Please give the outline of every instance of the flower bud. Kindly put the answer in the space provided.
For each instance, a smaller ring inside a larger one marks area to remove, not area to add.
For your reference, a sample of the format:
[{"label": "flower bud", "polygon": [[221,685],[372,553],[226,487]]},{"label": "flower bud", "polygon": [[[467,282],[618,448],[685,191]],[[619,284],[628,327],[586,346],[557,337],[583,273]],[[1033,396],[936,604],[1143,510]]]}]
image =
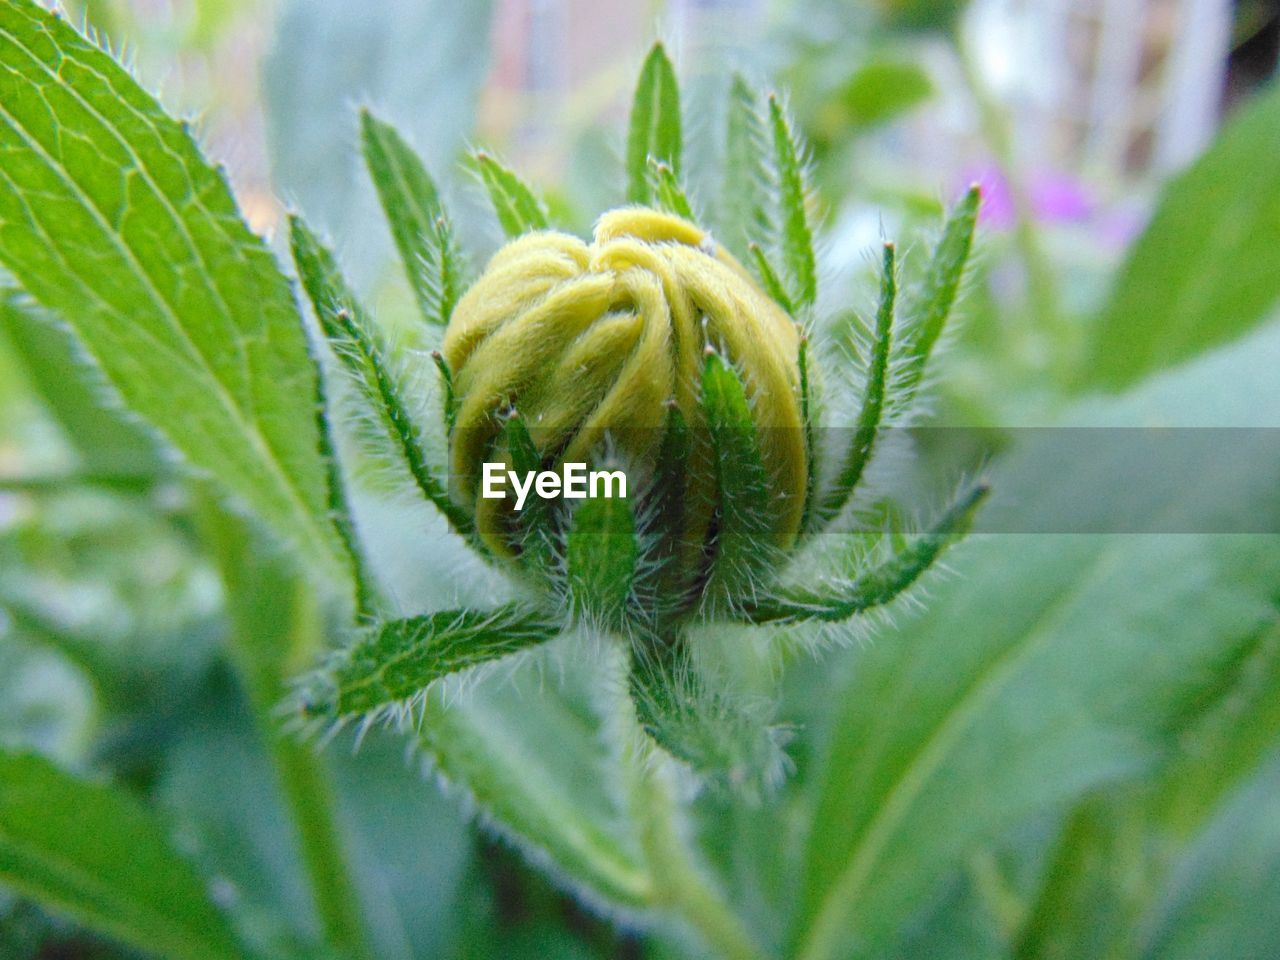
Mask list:
[{"label": "flower bud", "polygon": [[[808,471],[798,354],[800,339],[795,323],[755,282],[748,272],[704,232],[684,219],[642,208],[623,208],[601,217],[592,243],[549,230],[524,235],[499,250],[453,312],[441,349],[453,376],[455,418],[450,438],[451,496],[475,518],[477,531],[495,555],[520,560],[511,502],[482,497],[482,464],[513,459],[503,433],[506,420],[516,414],[527,428],[542,469],[556,469],[565,462],[599,463],[606,455],[626,470],[633,502],[640,496],[677,504],[676,515],[635,505],[639,525],[667,557],[666,585],[691,597],[717,562],[716,522],[720,491],[701,392],[708,351],[714,351],[740,379],[749,407],[768,488],[768,546],[786,550],[795,540],[803,514]],[[687,429],[688,450],[677,481],[662,475],[659,458],[676,413]],[[560,510],[561,528],[569,511]]]}]

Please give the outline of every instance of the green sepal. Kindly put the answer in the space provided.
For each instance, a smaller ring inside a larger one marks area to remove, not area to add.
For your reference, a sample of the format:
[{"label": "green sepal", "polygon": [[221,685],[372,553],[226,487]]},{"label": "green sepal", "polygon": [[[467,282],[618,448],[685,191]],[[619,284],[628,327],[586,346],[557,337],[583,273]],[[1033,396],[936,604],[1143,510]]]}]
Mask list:
[{"label": "green sepal", "polygon": [[619,497],[600,497],[586,499],[574,510],[566,543],[566,571],[569,602],[574,615],[609,625],[620,625],[625,617],[634,583],[640,553],[634,516],[629,500]]},{"label": "green sepal", "polygon": [[678,176],[669,164],[650,156],[648,163],[648,172],[653,201],[657,207],[692,222],[697,222],[697,218]]},{"label": "green sepal", "polygon": [[361,114],[361,132],[363,153],[409,282],[423,318],[430,323],[442,326],[447,324],[465,283],[463,257],[440,199],[438,189],[420,158],[393,127],[364,110]]},{"label": "green sepal", "polygon": [[545,207],[531,188],[513,172],[484,151],[477,151],[472,158],[473,167],[479,176],[489,196],[500,224],[508,238],[514,238],[532,231],[548,229],[549,223]]},{"label": "green sepal", "polygon": [[456,398],[452,371],[447,361],[439,350],[432,350],[431,357],[440,375],[442,394],[442,415],[445,425],[447,434],[452,435],[456,422]]},{"label": "green sepal", "polygon": [[705,595],[713,605],[736,602],[757,588],[761,573],[770,565],[775,549],[771,541],[772,516],[769,485],[748,397],[739,375],[714,352],[707,353],[702,380],[702,405],[713,450],[718,497],[714,553]]},{"label": "green sepal", "polygon": [[[38,754],[13,752],[0,746],[0,876],[8,895],[27,897],[57,913],[151,955],[181,960],[245,960],[250,954],[242,948],[228,916],[214,904],[206,877],[200,876],[171,840],[171,827],[122,787],[71,776]],[[17,954],[5,950],[5,957],[28,956],[20,946]]]},{"label": "green sepal", "polygon": [[762,248],[756,243],[752,242],[747,247],[758,276],[766,291],[788,314],[794,316],[796,311],[795,304]]},{"label": "green sepal", "polygon": [[775,228],[770,215],[772,190],[767,160],[770,144],[756,96],[741,75],[735,73],[731,82],[727,111],[724,171],[718,224],[725,244],[735,255],[746,260],[750,243],[761,243],[775,234]]},{"label": "green sepal", "polygon": [[746,794],[750,799],[758,798],[781,779],[786,760],[783,750],[788,732],[771,724],[771,709],[767,703],[738,697],[707,682],[694,663],[686,636],[681,634],[672,637],[644,636],[632,642],[629,689],[641,727],[660,747],[687,765],[707,783]]},{"label": "green sepal", "polygon": [[880,296],[861,407],[853,438],[834,483],[824,496],[812,519],[818,527],[826,525],[840,514],[848,503],[862,478],[872,455],[883,422],[890,355],[891,351],[897,293],[895,245],[887,242],[884,247]]},{"label": "green sepal", "polygon": [[559,626],[528,607],[509,605],[486,611],[452,610],[387,622],[369,630],[307,682],[311,689],[302,692],[304,714],[338,719],[373,717],[411,702],[437,679],[541,645],[558,634]]},{"label": "green sepal", "polygon": [[797,361],[800,385],[801,416],[805,437],[807,472],[805,496],[805,506],[801,522],[801,531],[807,530],[814,507],[815,495],[820,468],[818,460],[818,443],[815,435],[817,422],[817,416],[809,356],[809,341],[807,336],[802,335],[798,346]]},{"label": "green sepal", "polygon": [[907,351],[906,386],[911,389],[919,382],[932,351],[940,337],[954,305],[970,254],[981,200],[981,189],[976,185],[971,187],[947,219],[942,236],[935,250],[919,295],[913,301],[908,312],[911,319],[911,332],[906,345]]},{"label": "green sepal", "polygon": [[775,95],[769,97],[768,106],[781,221],[780,249],[793,287],[789,298],[797,308],[812,306],[816,300],[817,288],[816,263],[812,233],[807,213],[808,189],[797,140],[779,99]]},{"label": "green sepal", "polygon": [[655,43],[643,65],[633,100],[627,145],[628,201],[639,204],[653,204],[654,194],[649,177],[649,158],[665,163],[678,176],[681,167],[682,139],[679,91],[674,69],[661,43]]},{"label": "green sepal", "polygon": [[974,513],[989,491],[987,484],[977,484],[966,491],[939,519],[929,530],[881,564],[852,578],[841,588],[817,590],[808,587],[783,591],[773,598],[750,606],[744,613],[745,622],[755,624],[818,621],[836,622],[889,603],[913,585],[934,563],[943,552],[967,532]]},{"label": "green sepal", "polygon": [[290,217],[291,245],[298,272],[321,327],[336,356],[353,378],[367,401],[383,422],[388,437],[423,496],[443,514],[457,533],[468,534],[472,527],[471,519],[451,501],[443,485],[433,474],[425,459],[419,433],[385,357],[386,353],[377,329],[343,279],[331,254],[318,240],[301,219]]},{"label": "green sepal", "polygon": [[[520,553],[522,569],[528,573],[548,578],[556,564],[555,520],[552,501],[545,500],[532,489],[523,509],[515,514],[515,545]],[[503,424],[501,441],[512,463],[511,469],[522,476],[543,470],[541,458],[522,416],[513,410]]]}]

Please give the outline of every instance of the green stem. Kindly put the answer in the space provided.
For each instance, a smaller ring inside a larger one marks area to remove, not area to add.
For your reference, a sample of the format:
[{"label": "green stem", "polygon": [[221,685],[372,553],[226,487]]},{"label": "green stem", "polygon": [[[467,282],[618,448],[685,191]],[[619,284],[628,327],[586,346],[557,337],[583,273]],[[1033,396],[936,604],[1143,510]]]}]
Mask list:
[{"label": "green stem", "polygon": [[64,473],[18,476],[0,476],[0,493],[45,494],[56,494],[84,488],[102,488],[118,492],[142,494],[148,492],[156,486],[158,479],[155,475],[102,472],[73,472]]},{"label": "green stem", "polygon": [[[350,960],[372,960],[375,956],[365,930],[358,889],[344,851],[333,788],[327,769],[312,746],[281,731],[274,710],[286,691],[283,676],[272,676],[252,698],[262,734],[268,743],[276,775],[294,829],[325,942]],[[296,581],[290,650],[314,652],[320,648],[323,628],[309,585]]]},{"label": "green stem", "polygon": [[[752,940],[742,922],[693,854],[684,816],[675,795],[674,762],[644,733],[626,690],[626,683],[618,684],[623,744],[622,753],[630,811],[637,825],[641,849],[653,881],[652,898],[654,906],[680,916],[718,956],[728,960],[763,960],[764,954]],[[630,657],[620,650],[619,667],[625,669]]]},{"label": "green stem", "polygon": [[374,960],[374,953],[364,925],[358,888],[344,850],[334,793],[327,769],[312,747],[281,729],[276,709],[287,694],[288,679],[314,662],[324,643],[324,624],[320,603],[311,584],[245,520],[221,508],[207,491],[200,491],[198,518],[203,538],[217,560],[222,574],[229,627],[229,657],[244,686],[257,725],[267,749],[297,843],[326,946],[341,960]]},{"label": "green stem", "polygon": [[303,863],[308,876],[324,940],[344,957],[371,960],[374,955],[365,934],[357,890],[342,848],[332,787],[327,772],[311,748],[277,732],[271,739],[271,756],[282,793],[296,832]]}]

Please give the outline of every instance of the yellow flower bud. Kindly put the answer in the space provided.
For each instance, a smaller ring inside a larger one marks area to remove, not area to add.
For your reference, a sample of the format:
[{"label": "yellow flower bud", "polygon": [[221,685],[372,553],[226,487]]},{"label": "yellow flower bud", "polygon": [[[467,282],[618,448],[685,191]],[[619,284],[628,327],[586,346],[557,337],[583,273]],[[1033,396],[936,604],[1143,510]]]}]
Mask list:
[{"label": "yellow flower bud", "polygon": [[453,374],[456,416],[451,439],[452,496],[475,517],[478,531],[495,554],[514,558],[508,503],[481,497],[482,463],[510,458],[502,448],[503,422],[514,410],[522,418],[546,470],[565,462],[596,462],[607,444],[634,481],[652,475],[672,406],[679,410],[688,426],[691,446],[680,529],[659,532],[680,541],[682,583],[693,585],[706,570],[688,569],[714,553],[715,480],[700,396],[706,350],[712,349],[737,371],[749,401],[770,486],[772,542],[783,550],[794,542],[802,519],[808,472],[798,359],[800,337],[794,322],[755,282],[748,272],[707,234],[683,219],[644,208],[623,208],[601,217],[590,245],[570,235],[548,231],[525,234],[499,250],[453,312],[441,350]]}]

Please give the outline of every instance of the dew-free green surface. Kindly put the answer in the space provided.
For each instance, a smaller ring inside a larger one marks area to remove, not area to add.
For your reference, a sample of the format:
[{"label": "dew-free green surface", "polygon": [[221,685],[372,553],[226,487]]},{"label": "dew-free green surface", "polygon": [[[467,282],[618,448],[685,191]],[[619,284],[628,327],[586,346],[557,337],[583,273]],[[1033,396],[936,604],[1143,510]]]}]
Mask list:
[{"label": "dew-free green surface", "polygon": [[241,960],[242,956],[225,917],[212,904],[203,881],[174,850],[158,820],[128,796],[111,787],[71,777],[40,756],[0,751],[0,881],[78,920],[112,933],[138,946],[178,960]]},{"label": "dew-free green surface", "polygon": [[23,0],[0,5],[0,261],[35,299],[68,322],[129,407],[152,422],[184,457],[254,509],[283,539],[297,546],[320,570],[336,580],[346,576],[347,560],[327,516],[326,481],[315,414],[315,375],[290,287],[262,242],[247,230],[222,177],[201,156],[187,130],[163,111],[116,62],[56,17]]},{"label": "dew-free green surface", "polygon": [[1280,298],[1280,179],[1276,169],[1280,148],[1280,87],[1274,83],[1228,122],[1217,140],[1204,155],[1167,186],[1146,231],[1135,244],[1119,276],[1110,301],[1096,322],[1090,353],[1081,374],[1082,386],[1116,390],[1138,382],[1143,376],[1189,358],[1203,350],[1238,337],[1270,315]]}]

